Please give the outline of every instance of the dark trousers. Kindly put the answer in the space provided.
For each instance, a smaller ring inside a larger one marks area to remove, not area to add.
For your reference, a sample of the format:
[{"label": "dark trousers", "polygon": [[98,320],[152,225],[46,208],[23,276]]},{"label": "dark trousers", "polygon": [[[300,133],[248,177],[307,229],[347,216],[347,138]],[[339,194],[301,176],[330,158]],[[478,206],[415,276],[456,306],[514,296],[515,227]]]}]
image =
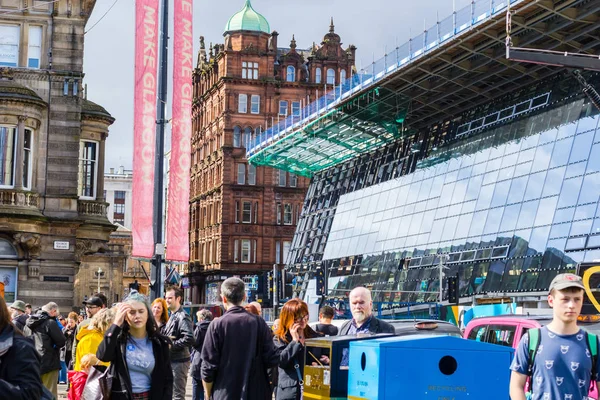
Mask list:
[{"label": "dark trousers", "polygon": [[202,383],[202,381],[195,378],[192,378],[192,390],[193,388],[192,395],[192,400],[204,400],[204,391]]}]

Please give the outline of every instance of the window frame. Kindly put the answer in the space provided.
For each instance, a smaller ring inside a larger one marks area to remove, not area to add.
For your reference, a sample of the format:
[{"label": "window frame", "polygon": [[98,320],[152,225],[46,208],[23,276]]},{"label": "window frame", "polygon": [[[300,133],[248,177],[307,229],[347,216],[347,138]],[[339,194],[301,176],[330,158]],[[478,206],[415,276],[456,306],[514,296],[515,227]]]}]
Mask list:
[{"label": "window frame", "polygon": [[251,96],[250,113],[253,114],[260,114],[260,95],[257,95],[253,94]]},{"label": "window frame", "polygon": [[[94,200],[97,194],[98,178],[98,168],[99,154],[100,142],[86,139],[82,139],[78,142],[80,143],[79,156],[79,168],[78,175],[79,173],[78,186],[78,197],[81,199]],[[83,182],[84,178],[83,167],[83,163],[87,161],[91,161],[93,166],[92,177],[93,175],[92,196],[82,195],[84,186]],[[95,145],[95,159],[91,160],[84,159],[84,151],[86,143],[93,144]]]},{"label": "window frame", "polygon": [[235,126],[233,129],[233,146],[237,148],[243,147],[242,144],[242,128],[239,126]]},{"label": "window frame", "polygon": [[0,188],[5,188],[9,189],[14,188],[15,184],[16,176],[16,169],[15,162],[16,164],[17,147],[19,146],[15,146],[17,139],[18,135],[18,131],[16,126],[4,125],[0,125],[0,129],[12,130],[12,147],[11,172],[11,183],[7,185],[5,184],[0,184]]},{"label": "window frame", "polygon": [[290,203],[284,203],[283,210],[283,225],[293,225],[293,205]]},{"label": "window frame", "polygon": [[292,187],[297,187],[298,180],[298,176],[296,174],[290,173],[289,176],[289,186]]},{"label": "window frame", "polygon": [[246,171],[245,164],[243,163],[238,163],[237,166],[237,184],[240,185],[244,185],[246,184],[246,180],[245,177]]},{"label": "window frame", "polygon": [[286,171],[282,170],[278,170],[278,186],[281,187],[286,187],[287,185],[287,180]]},{"label": "window frame", "polygon": [[289,64],[286,68],[286,82],[296,82],[296,69],[294,66],[290,65]]},{"label": "window frame", "polygon": [[[289,102],[286,100],[280,100],[279,103],[278,115],[287,117],[288,113]],[[282,107],[285,106],[285,113],[282,113]]]},{"label": "window frame", "polygon": [[[21,30],[21,25],[19,24],[2,23],[0,26],[0,31],[2,31],[2,28],[7,28],[7,30],[12,28],[14,31],[15,27],[17,32],[16,45],[16,61],[15,63],[4,62],[0,62],[0,66],[3,66],[16,68],[20,67],[19,58],[20,60],[21,42],[22,33]],[[6,43],[1,46],[11,47],[11,50],[15,45],[15,44],[11,43]]]},{"label": "window frame", "polygon": [[299,101],[292,101],[291,111],[293,117],[300,117],[301,115],[301,102]]},{"label": "window frame", "polygon": [[282,224],[282,220],[283,212],[282,203],[278,202],[276,204],[276,223],[277,225],[281,225]]},{"label": "window frame", "polygon": [[[336,79],[336,72],[334,68],[328,68],[326,74],[326,84],[331,85],[335,85]],[[329,74],[332,73],[332,75]]]},{"label": "window frame", "polygon": [[256,166],[252,165],[254,164],[249,164],[248,167],[248,180],[247,178],[248,185],[256,185]]},{"label": "window frame", "polygon": [[[43,26],[39,25],[29,25],[28,30],[28,38],[27,61],[27,68],[35,69],[39,69],[41,68],[43,40]],[[34,36],[32,33],[33,30],[39,30],[39,46],[32,45],[32,37]],[[37,48],[39,52],[39,57],[35,58],[30,57],[33,48],[34,52]],[[34,66],[30,65],[31,61],[31,60],[37,60],[38,65]]]},{"label": "window frame", "polygon": [[244,61],[242,61],[242,79],[258,80],[259,78],[259,67],[258,62]]},{"label": "window frame", "polygon": [[250,201],[242,201],[241,214],[242,212],[241,218],[241,222],[244,224],[250,224],[253,222],[252,219],[252,202]]},{"label": "window frame", "polygon": [[[27,173],[24,172],[22,178],[22,185],[24,190],[32,190],[33,182],[33,167],[34,143],[34,130],[27,128],[24,129],[23,144],[22,148],[23,150],[23,164],[22,168],[26,168],[24,167],[27,166]],[[26,140],[26,136],[29,131],[29,148],[25,147]],[[15,133],[18,135],[18,132]]]},{"label": "window frame", "polygon": [[[240,262],[243,263],[251,263],[252,247],[252,243],[250,239],[241,239],[240,242]],[[245,256],[244,252],[247,250],[247,260],[245,260]],[[247,248],[246,250],[245,248],[247,244]]]},{"label": "window frame", "polygon": [[322,81],[322,69],[319,67],[318,66],[315,70],[315,83],[320,84]]},{"label": "window frame", "polygon": [[344,82],[347,78],[347,74],[345,69],[342,69],[340,72],[340,85],[344,84]]},{"label": "window frame", "polygon": [[246,94],[239,94],[238,97],[238,113],[244,113],[244,114],[248,113],[248,95]]}]

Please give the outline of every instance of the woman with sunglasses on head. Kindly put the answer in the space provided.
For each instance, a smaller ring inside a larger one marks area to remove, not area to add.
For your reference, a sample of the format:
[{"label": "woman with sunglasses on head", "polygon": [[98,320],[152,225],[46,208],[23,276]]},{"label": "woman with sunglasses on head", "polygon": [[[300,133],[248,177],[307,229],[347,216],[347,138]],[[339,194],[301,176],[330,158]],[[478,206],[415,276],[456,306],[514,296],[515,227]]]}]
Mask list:
[{"label": "woman with sunglasses on head", "polygon": [[172,400],[173,377],[170,365],[169,340],[159,333],[148,303],[146,297],[133,290],[128,297],[118,307],[113,325],[107,331],[97,353],[98,360],[111,363],[109,369],[112,377],[111,400]]},{"label": "woman with sunglasses on head", "polygon": [[[278,371],[278,380],[276,392],[276,400],[300,400],[302,392],[300,385],[300,381],[303,374],[303,368],[305,364],[304,353],[305,340],[307,339],[321,336],[308,325],[308,307],[306,303],[299,299],[291,299],[283,305],[279,318],[280,322],[279,326],[274,333],[274,342],[280,354],[280,359]],[[319,356],[311,353],[308,355],[315,358],[315,362],[319,361]]]}]

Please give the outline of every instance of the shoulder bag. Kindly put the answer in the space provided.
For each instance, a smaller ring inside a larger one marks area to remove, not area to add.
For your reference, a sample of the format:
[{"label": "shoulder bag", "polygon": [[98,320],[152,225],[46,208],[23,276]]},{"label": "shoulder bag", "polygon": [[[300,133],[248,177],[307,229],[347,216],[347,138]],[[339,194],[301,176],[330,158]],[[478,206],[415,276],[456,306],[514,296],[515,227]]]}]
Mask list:
[{"label": "shoulder bag", "polygon": [[110,400],[112,385],[112,365],[103,372],[95,366],[91,366],[88,376],[81,398],[81,400]]}]

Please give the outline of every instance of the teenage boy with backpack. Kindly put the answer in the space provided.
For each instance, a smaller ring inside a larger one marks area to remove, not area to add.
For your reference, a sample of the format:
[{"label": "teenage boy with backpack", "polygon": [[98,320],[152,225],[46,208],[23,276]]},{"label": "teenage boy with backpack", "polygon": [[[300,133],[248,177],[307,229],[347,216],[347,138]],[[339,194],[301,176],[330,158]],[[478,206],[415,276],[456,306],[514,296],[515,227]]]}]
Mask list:
[{"label": "teenage boy with backpack", "polygon": [[[587,400],[591,382],[597,380],[596,373],[598,369],[598,340],[596,335],[590,334],[577,326],[577,318],[581,312],[584,296],[584,287],[581,277],[568,273],[556,275],[549,286],[548,302],[553,311],[553,319],[548,325],[538,329],[532,329],[521,339],[511,366],[510,393],[511,400],[525,400],[529,398],[536,400]],[[528,394],[525,388],[529,377],[529,389]]]}]

